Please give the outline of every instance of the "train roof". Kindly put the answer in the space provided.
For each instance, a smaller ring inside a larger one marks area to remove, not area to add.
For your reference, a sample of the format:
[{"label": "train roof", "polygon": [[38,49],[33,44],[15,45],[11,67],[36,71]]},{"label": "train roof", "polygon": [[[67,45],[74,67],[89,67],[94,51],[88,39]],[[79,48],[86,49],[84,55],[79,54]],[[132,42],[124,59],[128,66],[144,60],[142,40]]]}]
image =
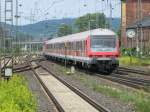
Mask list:
[{"label": "train roof", "polygon": [[110,36],[112,36],[116,34],[111,30],[107,29],[103,29],[99,28],[100,29],[96,29],[89,31],[82,32],[74,34],[61,37],[56,38],[46,41],[47,44],[57,43],[68,42],[69,41],[70,42],[77,41],[86,40],[86,38],[91,35],[97,36],[95,35],[107,36],[105,35]]}]

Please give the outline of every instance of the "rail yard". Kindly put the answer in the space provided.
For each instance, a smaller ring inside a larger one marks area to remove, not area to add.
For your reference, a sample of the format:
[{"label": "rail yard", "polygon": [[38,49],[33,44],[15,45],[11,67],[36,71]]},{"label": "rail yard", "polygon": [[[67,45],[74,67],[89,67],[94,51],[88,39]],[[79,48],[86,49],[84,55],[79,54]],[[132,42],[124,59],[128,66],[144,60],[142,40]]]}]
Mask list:
[{"label": "rail yard", "polygon": [[91,1],[85,0],[53,0],[49,1],[31,0],[22,1],[16,0],[0,0],[0,112],[150,112],[150,38],[150,1],[146,0],[95,0]]},{"label": "rail yard", "polygon": [[[43,59],[32,61],[30,61],[30,63],[25,64],[24,67],[18,68],[19,72],[28,71],[30,70],[33,71],[33,75],[38,81],[47,95],[48,99],[52,100],[55,105],[53,108],[57,108],[57,111],[76,111],[80,108],[81,108],[85,111],[84,109],[88,109],[89,112],[91,108],[93,112],[94,111],[107,112],[114,111],[114,112],[119,110],[124,111],[133,111],[132,108],[125,104],[118,104],[115,100],[116,104],[114,105],[119,107],[111,111],[111,108],[112,110],[114,104],[112,102],[108,102],[111,100],[108,98],[103,98],[107,101],[104,103],[105,102],[102,103],[100,102],[101,98],[98,98],[100,94],[97,90],[94,90],[90,88],[86,85],[84,81],[86,81],[90,84],[91,83],[87,81],[96,81],[96,84],[99,84],[99,82],[103,83],[107,88],[111,85],[114,89],[119,90],[120,88],[127,91],[131,91],[133,92],[141,90],[145,91],[145,95],[149,93],[149,85],[150,77],[146,75],[143,79],[143,74],[132,74],[130,77],[130,73],[118,71],[117,73],[113,73],[110,75],[102,74],[89,71],[84,70],[86,69],[77,68],[76,70],[77,70],[75,74],[71,75],[66,74],[66,72],[64,72],[64,65],[53,61],[47,60]],[[77,100],[73,100],[72,98],[76,98],[78,96],[82,98],[82,102],[81,104],[90,105],[92,105],[87,108],[84,108],[84,106],[79,104],[81,102],[76,99]],[[69,91],[71,90],[76,96],[72,97],[70,96]],[[62,87],[63,86],[67,87],[67,90],[62,88],[60,89],[59,83]],[[121,105],[125,106],[125,110],[121,110]],[[67,98],[66,100],[65,97],[62,97],[62,94],[66,94],[66,98]],[[67,70],[69,70],[71,66],[67,66]],[[66,102],[68,98],[72,100],[68,102]],[[30,69],[26,70],[29,66]],[[49,79],[54,81],[52,81],[48,81]],[[84,101],[87,104],[83,103],[83,102]],[[107,102],[109,104],[104,104]],[[74,102],[75,104],[77,106],[74,106]],[[54,80],[56,80],[57,80],[55,83]],[[84,78],[83,76],[84,73]],[[68,105],[69,107],[66,106]],[[70,106],[72,105],[73,107]]]}]

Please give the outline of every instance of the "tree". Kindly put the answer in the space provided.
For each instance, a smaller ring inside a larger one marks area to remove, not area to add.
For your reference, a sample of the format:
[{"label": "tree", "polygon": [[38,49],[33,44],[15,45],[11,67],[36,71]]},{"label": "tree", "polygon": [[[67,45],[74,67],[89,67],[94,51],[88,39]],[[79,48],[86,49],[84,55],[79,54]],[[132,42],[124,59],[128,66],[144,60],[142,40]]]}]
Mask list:
[{"label": "tree", "polygon": [[66,24],[62,24],[59,28],[57,33],[59,37],[60,36],[64,36],[70,34],[72,34],[72,30],[71,26],[70,26]]},{"label": "tree", "polygon": [[93,14],[88,14],[84,16],[78,18],[75,22],[75,24],[78,28],[79,32],[85,31],[90,29],[103,28],[106,26],[106,18],[104,14],[105,13],[95,13]]}]

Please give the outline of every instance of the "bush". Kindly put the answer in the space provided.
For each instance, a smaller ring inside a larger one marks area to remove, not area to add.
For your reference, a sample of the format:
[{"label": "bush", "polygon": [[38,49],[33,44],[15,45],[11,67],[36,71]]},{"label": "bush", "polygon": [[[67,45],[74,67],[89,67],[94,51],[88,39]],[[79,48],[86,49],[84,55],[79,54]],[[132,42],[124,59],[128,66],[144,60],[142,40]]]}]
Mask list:
[{"label": "bush", "polygon": [[121,50],[121,54],[124,56],[136,56],[136,48],[122,48]]},{"label": "bush", "polygon": [[0,81],[0,112],[35,112],[37,108],[35,99],[34,97],[30,91],[24,78],[19,76],[15,76],[8,82],[4,81]]}]

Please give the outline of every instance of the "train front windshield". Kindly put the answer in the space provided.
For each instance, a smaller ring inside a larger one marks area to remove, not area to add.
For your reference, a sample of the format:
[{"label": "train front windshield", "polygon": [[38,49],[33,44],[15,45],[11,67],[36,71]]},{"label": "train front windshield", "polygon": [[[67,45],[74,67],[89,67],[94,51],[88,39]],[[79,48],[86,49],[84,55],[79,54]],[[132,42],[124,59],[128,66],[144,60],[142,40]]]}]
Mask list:
[{"label": "train front windshield", "polygon": [[116,47],[116,37],[112,36],[92,36],[91,39],[91,50],[94,52],[111,52],[115,51]]}]

